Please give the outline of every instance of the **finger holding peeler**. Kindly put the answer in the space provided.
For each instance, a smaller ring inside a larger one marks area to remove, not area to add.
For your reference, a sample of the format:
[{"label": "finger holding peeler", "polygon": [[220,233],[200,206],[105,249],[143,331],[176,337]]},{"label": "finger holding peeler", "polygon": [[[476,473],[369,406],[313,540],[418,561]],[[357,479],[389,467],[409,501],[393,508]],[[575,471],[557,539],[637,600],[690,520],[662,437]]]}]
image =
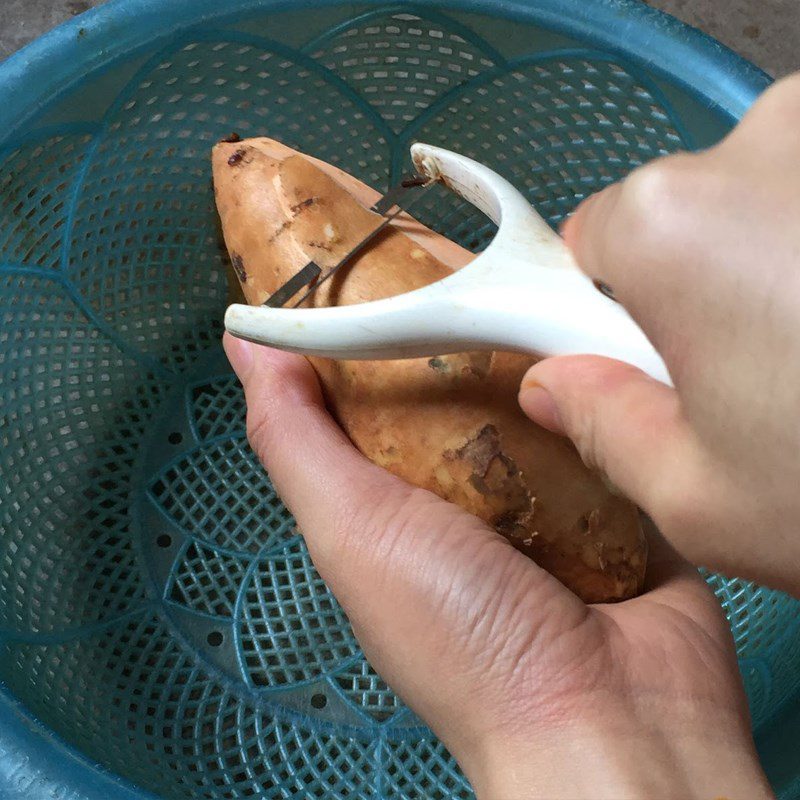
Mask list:
[{"label": "finger holding peeler", "polygon": [[[264,306],[231,305],[225,316],[225,328],[233,335],[284,350],[322,357],[345,359],[394,359],[431,356],[471,350],[502,350],[528,352],[543,357],[559,355],[588,354],[606,356],[632,364],[661,382],[672,384],[664,362],[640,328],[604,285],[598,286],[579,269],[566,245],[508,181],[477,161],[444,149],[420,143],[411,146],[412,160],[420,177],[408,179],[372,207],[384,215],[383,224],[323,277],[312,263],[271,297]],[[383,230],[400,211],[397,198],[400,189],[425,185],[440,182],[484,213],[499,227],[490,245],[467,265],[440,281],[407,293],[372,302],[329,308],[282,308],[304,285],[309,286],[299,303]]]}]

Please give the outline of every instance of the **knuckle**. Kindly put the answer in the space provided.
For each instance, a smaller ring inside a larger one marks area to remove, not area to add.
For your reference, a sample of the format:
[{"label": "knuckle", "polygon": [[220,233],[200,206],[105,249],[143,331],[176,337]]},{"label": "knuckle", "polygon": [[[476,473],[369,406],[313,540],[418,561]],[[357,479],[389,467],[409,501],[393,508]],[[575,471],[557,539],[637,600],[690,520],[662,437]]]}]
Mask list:
[{"label": "knuckle", "polygon": [[365,496],[379,499],[372,503],[361,503],[351,509],[341,511],[335,523],[340,545],[361,562],[378,571],[390,564],[399,567],[423,560],[439,564],[446,551],[453,558],[460,548],[480,540],[480,536],[470,535],[489,530],[480,520],[459,507],[447,503],[431,492],[391,478],[391,486],[377,482],[375,486],[367,488]]},{"label": "knuckle", "polygon": [[[247,409],[246,428],[248,441],[261,460],[265,463],[270,452],[284,443],[290,429],[282,423],[289,413],[297,417],[314,408],[315,400],[298,387],[295,377],[279,369],[265,366],[265,373],[261,378],[261,386],[257,393],[246,392]],[[263,390],[263,386],[269,386],[268,393]]]},{"label": "knuckle", "polygon": [[697,543],[705,541],[711,524],[710,508],[713,504],[710,500],[717,494],[715,474],[698,465],[690,453],[684,453],[679,470],[667,467],[664,474],[654,474],[648,490],[649,499],[647,511],[657,526],[674,545],[691,559],[696,555]]},{"label": "knuckle", "polygon": [[257,409],[248,409],[247,416],[247,437],[252,449],[265,465],[268,459],[268,455],[273,448],[272,440],[275,428],[268,409],[262,406]]},{"label": "knuckle", "polygon": [[627,222],[627,248],[637,253],[663,252],[684,228],[691,210],[688,205],[691,201],[692,192],[687,190],[685,160],[688,156],[671,156],[648,164],[632,173],[626,180],[624,192],[623,212]]},{"label": "knuckle", "polygon": [[778,80],[769,87],[758,99],[752,109],[756,116],[760,116],[763,112],[768,110],[770,115],[774,112],[788,121],[800,119],[800,73],[794,73]]},{"label": "knuckle", "polygon": [[248,408],[247,414],[246,431],[249,444],[264,466],[268,469],[272,453],[278,452],[283,447],[291,446],[287,439],[290,435],[290,431],[287,426],[280,424],[283,414],[280,404],[268,402],[260,402],[257,407]]},{"label": "knuckle", "polygon": [[692,553],[686,551],[686,543],[694,541],[703,534],[703,526],[704,512],[702,494],[696,487],[688,486],[679,487],[662,484],[653,486],[648,511],[659,529],[671,542],[675,543],[685,556],[691,557]]},{"label": "knuckle", "polygon": [[[769,169],[768,164],[763,163],[764,156],[771,159],[773,164],[780,164],[783,175],[792,173],[791,167],[797,163],[798,145],[797,129],[800,124],[800,73],[779,80],[763,93],[729,138],[730,151],[741,148],[741,152],[736,152],[739,161],[758,163]],[[758,143],[758,147],[751,146],[755,139]]]},{"label": "knuckle", "polygon": [[431,501],[426,491],[411,486],[402,485],[388,494],[379,487],[375,487],[378,491],[374,493],[370,491],[370,496],[380,497],[380,501],[360,508],[354,519],[362,528],[369,527],[372,531],[372,540],[381,543],[383,547],[390,549],[394,547],[396,542],[417,535],[424,522]]},{"label": "knuckle", "polygon": [[597,436],[597,419],[595,414],[584,415],[580,426],[570,432],[570,437],[583,462],[589,470],[603,471],[598,457]]},{"label": "knuckle", "polygon": [[401,546],[413,548],[414,543],[425,529],[425,521],[431,500],[425,491],[411,486],[393,485],[388,493],[385,486],[361,487],[361,497],[376,498],[374,502],[361,502],[337,508],[331,521],[338,551],[349,553],[353,562],[373,572],[380,572],[385,566],[398,560],[398,550]]}]

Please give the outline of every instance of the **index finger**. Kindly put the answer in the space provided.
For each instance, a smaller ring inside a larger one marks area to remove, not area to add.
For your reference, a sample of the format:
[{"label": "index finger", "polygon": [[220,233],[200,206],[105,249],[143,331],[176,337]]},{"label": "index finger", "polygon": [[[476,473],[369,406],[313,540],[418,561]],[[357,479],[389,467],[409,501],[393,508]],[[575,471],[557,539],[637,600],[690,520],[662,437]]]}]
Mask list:
[{"label": "index finger", "polygon": [[706,184],[700,176],[701,165],[696,156],[681,154],[661,159],[636,170],[621,182],[608,187],[584,201],[564,226],[563,234],[580,267],[589,277],[611,289],[614,297],[624,306],[663,355],[677,331],[684,331],[696,314],[698,303],[697,278],[705,272],[698,268],[704,257],[703,214],[696,214],[698,192],[706,191]]}]

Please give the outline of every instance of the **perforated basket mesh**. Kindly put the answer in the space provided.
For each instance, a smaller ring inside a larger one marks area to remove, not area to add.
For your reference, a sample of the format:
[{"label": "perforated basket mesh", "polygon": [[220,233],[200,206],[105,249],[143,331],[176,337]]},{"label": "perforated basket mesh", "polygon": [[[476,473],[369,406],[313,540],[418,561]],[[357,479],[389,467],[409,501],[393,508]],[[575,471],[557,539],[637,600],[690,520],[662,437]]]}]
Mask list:
[{"label": "perforated basket mesh", "polygon": [[[539,27],[466,13],[373,9],[355,18],[333,7],[317,14],[277,13],[183,33],[92,75],[46,110],[3,150],[0,169],[0,632],[0,679],[38,719],[97,763],[166,798],[324,797],[467,798],[472,792],[448,753],[365,661],[339,604],[318,576],[288,514],[244,440],[244,398],[219,349],[226,298],[226,256],[217,227],[209,169],[210,145],[228,132],[271,135],[384,188],[407,166],[408,145],[416,139],[444,145],[485,162],[512,180],[554,225],[584,197],[657,155],[715,140],[730,121],[619,57]],[[800,681],[798,604],[778,593],[713,575],[711,582],[731,620],[756,727],[766,730],[795,697]],[[493,231],[474,209],[444,192],[428,196],[419,216],[472,250],[483,248]]]}]

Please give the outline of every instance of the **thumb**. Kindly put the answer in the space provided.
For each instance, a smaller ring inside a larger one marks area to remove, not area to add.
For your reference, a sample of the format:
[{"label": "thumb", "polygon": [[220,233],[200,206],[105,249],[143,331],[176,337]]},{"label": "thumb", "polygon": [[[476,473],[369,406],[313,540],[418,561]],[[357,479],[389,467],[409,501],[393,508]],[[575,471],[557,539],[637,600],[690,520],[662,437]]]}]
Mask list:
[{"label": "thumb", "polygon": [[646,511],[660,524],[675,515],[676,499],[692,498],[696,492],[692,484],[698,472],[700,457],[695,438],[683,415],[678,397],[675,391],[628,364],[598,356],[564,356],[543,360],[532,367],[523,379],[519,395],[520,405],[527,415],[541,426],[571,439],[586,464],[604,474],[610,482]]}]

